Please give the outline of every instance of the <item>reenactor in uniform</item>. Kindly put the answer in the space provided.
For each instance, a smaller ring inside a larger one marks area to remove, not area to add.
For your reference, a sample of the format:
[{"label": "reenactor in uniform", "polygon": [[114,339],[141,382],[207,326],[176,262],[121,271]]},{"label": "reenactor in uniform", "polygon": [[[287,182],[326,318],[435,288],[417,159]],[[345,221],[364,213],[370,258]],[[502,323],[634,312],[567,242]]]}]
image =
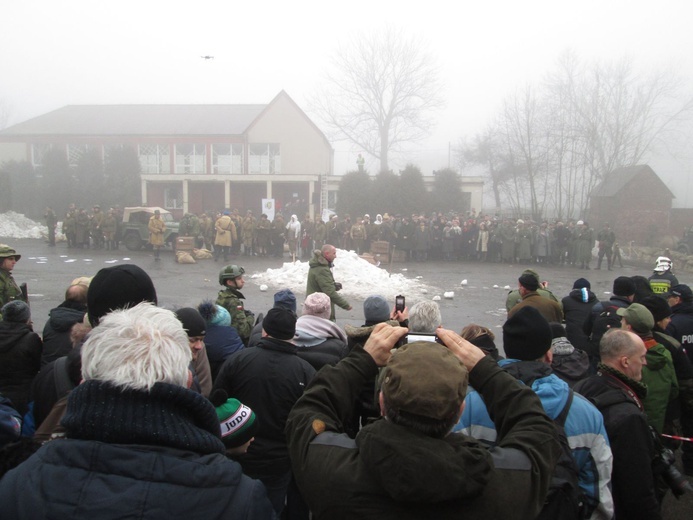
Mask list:
[{"label": "reenactor in uniform", "polygon": [[303,259],[308,259],[312,254],[314,247],[313,241],[315,225],[312,221],[309,214],[307,212],[301,224],[301,239],[300,243],[301,255]]},{"label": "reenactor in uniform", "polygon": [[54,212],[51,207],[46,207],[44,216],[48,232],[48,243],[50,247],[55,247],[55,236],[57,224],[57,218]]},{"label": "reenactor in uniform", "polygon": [[237,331],[246,346],[247,346],[254,323],[255,319],[253,313],[244,309],[243,301],[245,297],[240,291],[244,285],[243,275],[245,271],[244,268],[236,265],[228,265],[219,272],[219,283],[225,288],[219,291],[216,304],[225,308],[231,314],[231,324]]},{"label": "reenactor in uniform", "polygon": [[76,210],[70,209],[63,220],[62,227],[62,233],[66,236],[67,244],[67,248],[72,248],[76,247]]},{"label": "reenactor in uniform", "polygon": [[271,244],[273,256],[280,258],[283,257],[285,236],[285,222],[283,217],[281,214],[277,214],[271,226]]},{"label": "reenactor in uniform", "polygon": [[267,256],[269,251],[271,222],[269,220],[267,215],[263,213],[261,216],[260,220],[257,221],[255,229],[256,241],[256,252],[261,256]]},{"label": "reenactor in uniform", "polygon": [[598,244],[598,259],[597,270],[601,269],[603,257],[606,256],[607,262],[607,268],[610,272],[612,269],[612,265],[613,245],[616,240],[615,234],[610,228],[609,223],[604,223],[602,231],[600,230],[597,236]]},{"label": "reenactor in uniform", "polygon": [[199,219],[200,229],[200,233],[206,249],[211,250],[214,239],[214,224],[212,220],[206,213],[202,213]]},{"label": "reenactor in uniform", "polygon": [[149,219],[148,228],[150,234],[149,239],[150,244],[153,246],[155,253],[155,261],[160,261],[160,248],[165,245],[164,238],[164,233],[166,228],[166,224],[161,218],[159,210],[155,210],[154,215]]},{"label": "reenactor in uniform", "polygon": [[245,256],[249,256],[253,254],[254,250],[256,220],[253,216],[251,210],[248,210],[246,215],[241,225],[241,231],[244,253]]},{"label": "reenactor in uniform", "polygon": [[95,205],[93,208],[93,213],[90,222],[90,230],[93,243],[95,249],[102,249],[104,244],[103,229],[103,222],[105,215],[102,213],[99,205]]},{"label": "reenactor in uniform", "polygon": [[80,208],[79,212],[76,217],[76,245],[80,248],[89,247],[89,217],[86,212],[84,208]]},{"label": "reenactor in uniform", "polygon": [[[313,230],[313,234],[314,248],[320,249],[326,243],[327,231],[327,227],[325,223],[321,218],[317,218]],[[307,251],[309,257],[312,253],[312,250]]]},{"label": "reenactor in uniform", "polygon": [[26,298],[15,281],[11,273],[17,261],[21,258],[21,254],[17,254],[16,250],[5,244],[0,244],[0,307],[13,300],[21,300],[26,302]]},{"label": "reenactor in uniform", "polygon": [[[238,209],[234,209],[231,215],[231,219],[233,222],[238,234],[242,232],[242,220],[238,211]],[[234,241],[231,247],[231,253],[237,256],[240,252],[241,242],[237,237],[234,237]]]},{"label": "reenactor in uniform", "polygon": [[111,207],[108,212],[105,216],[103,220],[102,227],[103,236],[105,241],[105,248],[108,250],[114,250],[117,248],[115,239],[117,230],[117,220],[115,214],[115,210]]},{"label": "reenactor in uniform", "polygon": [[228,261],[231,248],[237,240],[237,229],[228,210],[224,210],[223,214],[215,221],[215,232],[216,232],[214,244],[214,260],[218,261],[219,256],[223,253],[224,261]]}]

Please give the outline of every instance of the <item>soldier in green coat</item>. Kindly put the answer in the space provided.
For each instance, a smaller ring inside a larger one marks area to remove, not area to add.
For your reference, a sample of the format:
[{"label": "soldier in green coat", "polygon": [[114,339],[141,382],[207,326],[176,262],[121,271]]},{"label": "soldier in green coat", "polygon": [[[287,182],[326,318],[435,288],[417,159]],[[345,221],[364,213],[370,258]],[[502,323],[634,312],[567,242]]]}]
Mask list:
[{"label": "soldier in green coat", "polygon": [[0,244],[0,308],[10,301],[17,300],[27,301],[26,300],[20,288],[15,281],[11,273],[16,263],[22,256],[9,246],[4,244]]},{"label": "soldier in green coat", "polygon": [[341,284],[336,284],[331,269],[333,260],[336,258],[336,248],[330,244],[326,244],[319,250],[315,250],[313,257],[309,262],[309,267],[306,292],[306,296],[316,292],[321,292],[330,297],[331,303],[331,309],[330,320],[335,321],[335,304],[346,310],[351,310],[353,306],[337,292],[341,288]]},{"label": "soldier in green coat", "polygon": [[237,331],[246,346],[248,342],[255,321],[255,317],[252,312],[245,310],[243,302],[245,298],[240,291],[244,285],[244,268],[236,265],[228,265],[220,271],[219,278],[219,283],[225,288],[219,291],[216,304],[221,306],[228,310],[231,316],[231,324]]}]

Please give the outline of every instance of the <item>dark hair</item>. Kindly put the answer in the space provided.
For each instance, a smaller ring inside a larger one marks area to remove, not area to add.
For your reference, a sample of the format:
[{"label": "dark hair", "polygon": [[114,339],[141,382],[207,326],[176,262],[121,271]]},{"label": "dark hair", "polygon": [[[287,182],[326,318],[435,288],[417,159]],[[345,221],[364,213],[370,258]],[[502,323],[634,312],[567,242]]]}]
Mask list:
[{"label": "dark hair", "polygon": [[391,406],[386,396],[383,393],[383,400],[386,418],[395,424],[410,428],[427,436],[441,439],[447,436],[458,421],[460,416],[456,414],[446,419],[440,420],[422,416],[420,415],[398,410]]}]

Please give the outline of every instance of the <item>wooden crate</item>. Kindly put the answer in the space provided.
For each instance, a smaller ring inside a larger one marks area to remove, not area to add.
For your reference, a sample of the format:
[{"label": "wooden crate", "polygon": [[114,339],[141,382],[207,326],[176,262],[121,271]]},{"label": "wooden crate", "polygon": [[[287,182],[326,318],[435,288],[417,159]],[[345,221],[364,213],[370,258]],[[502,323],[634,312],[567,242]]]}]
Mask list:
[{"label": "wooden crate", "polygon": [[177,237],[176,242],[176,251],[192,251],[195,246],[195,237]]},{"label": "wooden crate", "polygon": [[402,262],[406,262],[406,252],[401,250],[395,250],[393,253],[392,257],[392,261],[401,263]]},{"label": "wooden crate", "polygon": [[380,253],[388,254],[389,250],[389,242],[385,241],[375,241],[371,243],[371,253],[375,255],[375,254]]}]

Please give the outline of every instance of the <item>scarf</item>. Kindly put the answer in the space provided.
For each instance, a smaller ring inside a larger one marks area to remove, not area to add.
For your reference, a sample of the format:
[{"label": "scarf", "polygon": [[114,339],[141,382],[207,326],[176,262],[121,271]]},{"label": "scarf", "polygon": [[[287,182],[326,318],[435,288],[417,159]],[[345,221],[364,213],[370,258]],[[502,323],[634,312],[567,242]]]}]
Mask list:
[{"label": "scarf", "polygon": [[309,315],[303,315],[297,320],[296,327],[296,331],[297,335],[304,339],[315,338],[321,340],[311,345],[304,342],[301,346],[313,346],[322,342],[326,339],[335,338],[339,339],[347,344],[347,337],[344,331],[333,322],[329,320],[315,316]]},{"label": "scarf", "polygon": [[225,448],[220,438],[220,425],[213,405],[201,395],[183,387],[166,383],[156,383],[150,391],[119,388],[110,383],[96,380],[87,380],[71,392],[62,424],[66,429],[68,438],[97,441],[114,444],[139,444],[169,447],[203,454],[224,453]]}]

